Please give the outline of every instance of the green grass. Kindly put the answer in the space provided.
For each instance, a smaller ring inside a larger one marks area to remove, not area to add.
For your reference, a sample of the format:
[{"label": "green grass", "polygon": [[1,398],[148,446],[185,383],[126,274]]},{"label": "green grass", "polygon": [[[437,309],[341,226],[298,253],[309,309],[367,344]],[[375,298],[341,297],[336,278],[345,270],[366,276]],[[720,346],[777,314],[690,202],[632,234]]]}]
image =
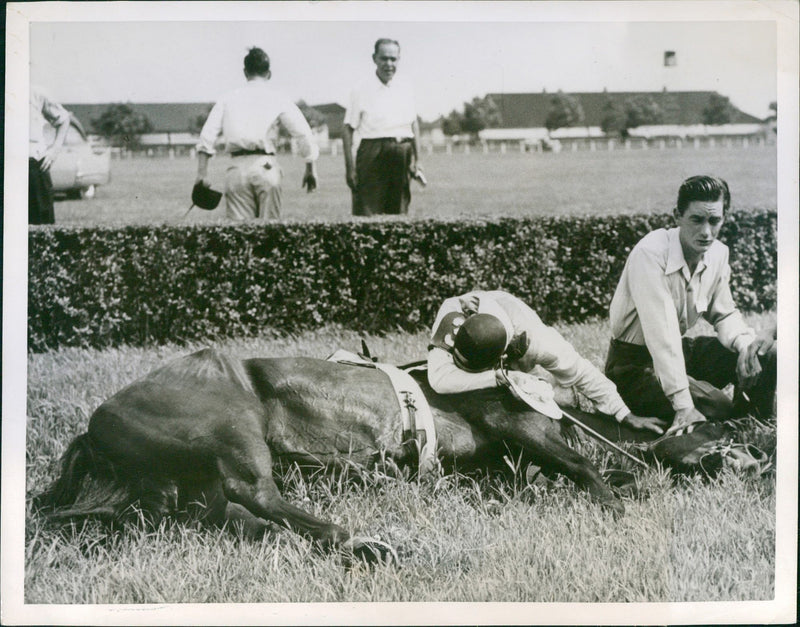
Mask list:
[{"label": "green grass", "polygon": [[[732,190],[733,207],[775,209],[777,205],[776,151],[771,147],[647,150],[545,154],[520,152],[423,155],[423,165],[430,184],[425,190],[412,182],[411,217],[449,217],[491,215],[531,215],[654,212],[671,212],[680,183],[689,176],[709,172],[727,178]],[[63,200],[56,203],[56,223],[76,225],[165,222],[170,223],[224,222],[224,202],[212,212],[195,209],[186,217],[197,163],[187,157],[173,159],[139,157],[112,161],[112,183],[99,189],[94,200]],[[345,184],[343,158],[323,155],[319,162],[320,187],[313,195],[300,190],[303,160],[285,154],[279,158],[285,173],[283,215],[287,220],[350,220],[350,193]],[[227,157],[212,158],[210,171],[215,187],[222,189]]]},{"label": "green grass", "polygon": [[[338,555],[319,555],[307,541],[286,531],[274,529],[257,541],[236,532],[204,528],[192,523],[168,522],[151,531],[133,525],[116,534],[106,534],[93,525],[59,532],[29,512],[26,518],[25,603],[339,602],[384,601],[548,601],[559,602],[712,601],[771,599],[774,593],[775,539],[775,475],[742,476],[726,469],[716,481],[676,480],[664,469],[635,470],[637,489],[622,494],[627,512],[616,520],[566,480],[525,482],[521,468],[514,479],[451,477],[417,483],[369,475],[363,485],[342,484],[326,475],[307,480],[292,475],[284,492],[289,500],[345,527],[393,543],[401,557],[401,567],[344,568]],[[28,356],[27,496],[43,489],[56,473],[55,461],[73,437],[84,430],[93,408],[121,387],[168,359],[198,347],[167,346],[99,351],[74,349]],[[265,335],[223,342],[217,346],[238,356],[325,355],[337,348],[359,349],[361,337],[352,331],[331,327],[293,337]],[[394,333],[365,337],[372,352],[388,362],[401,363],[424,357],[427,335]],[[601,367],[608,335],[606,322],[557,326],[586,358]],[[595,443],[582,440],[575,444],[601,468],[619,467],[618,459]],[[757,329],[772,319],[768,314],[748,318]]]}]

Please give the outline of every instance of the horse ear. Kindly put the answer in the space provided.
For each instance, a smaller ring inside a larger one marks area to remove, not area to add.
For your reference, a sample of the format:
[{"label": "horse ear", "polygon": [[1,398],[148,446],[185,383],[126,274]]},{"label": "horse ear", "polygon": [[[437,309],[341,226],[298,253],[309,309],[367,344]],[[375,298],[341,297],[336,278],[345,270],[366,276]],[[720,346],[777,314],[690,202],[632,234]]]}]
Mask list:
[{"label": "horse ear", "polygon": [[368,360],[373,362],[377,362],[377,357],[372,357],[364,339],[365,338],[361,338],[361,343],[362,351],[361,356]]}]

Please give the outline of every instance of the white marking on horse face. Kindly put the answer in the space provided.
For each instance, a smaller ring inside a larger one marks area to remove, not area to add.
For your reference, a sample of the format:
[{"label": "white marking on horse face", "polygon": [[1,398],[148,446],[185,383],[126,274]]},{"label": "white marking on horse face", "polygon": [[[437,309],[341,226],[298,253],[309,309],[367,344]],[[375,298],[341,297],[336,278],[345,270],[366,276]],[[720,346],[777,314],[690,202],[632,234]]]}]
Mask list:
[{"label": "white marking on horse face", "polygon": [[461,326],[465,321],[465,318],[461,317],[455,317],[452,322],[453,327],[457,328]]},{"label": "white marking on horse face", "polygon": [[453,335],[449,333],[445,335],[444,339],[444,343],[449,347],[453,347],[454,345],[454,340]]}]

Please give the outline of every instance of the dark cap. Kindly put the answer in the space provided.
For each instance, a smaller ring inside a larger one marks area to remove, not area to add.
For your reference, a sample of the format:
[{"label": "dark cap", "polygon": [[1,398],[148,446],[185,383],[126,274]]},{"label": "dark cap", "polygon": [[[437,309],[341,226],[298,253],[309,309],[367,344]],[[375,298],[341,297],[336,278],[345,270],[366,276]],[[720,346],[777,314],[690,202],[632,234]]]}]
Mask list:
[{"label": "dark cap", "polygon": [[198,181],[193,187],[191,198],[194,205],[202,209],[211,210],[215,209],[218,205],[223,195],[221,192],[215,190],[208,186],[204,185],[202,181]]},{"label": "dark cap", "polygon": [[479,313],[467,318],[457,331],[454,339],[453,354],[455,363],[459,368],[471,372],[480,372],[492,368],[498,363],[506,348],[508,340],[506,328],[499,318],[491,314]]}]

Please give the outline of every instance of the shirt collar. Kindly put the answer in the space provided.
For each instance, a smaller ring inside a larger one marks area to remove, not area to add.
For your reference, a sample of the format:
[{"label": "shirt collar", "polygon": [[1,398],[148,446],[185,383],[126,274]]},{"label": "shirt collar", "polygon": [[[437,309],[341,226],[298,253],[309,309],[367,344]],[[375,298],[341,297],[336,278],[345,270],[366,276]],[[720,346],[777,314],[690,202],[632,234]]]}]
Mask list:
[{"label": "shirt collar", "polygon": [[383,83],[379,77],[378,78],[377,72],[373,72],[373,76],[375,83],[377,83],[378,87],[388,89],[392,88],[397,82],[398,72],[394,72],[396,73],[388,83]]},{"label": "shirt collar", "polygon": [[[667,263],[665,269],[665,274],[671,274],[684,268],[687,279],[691,278],[691,273],[688,264],[685,259],[680,241],[679,232],[679,227],[667,230],[668,236],[668,252]],[[694,273],[698,273],[706,268],[705,259],[705,254],[699,260]]]}]

